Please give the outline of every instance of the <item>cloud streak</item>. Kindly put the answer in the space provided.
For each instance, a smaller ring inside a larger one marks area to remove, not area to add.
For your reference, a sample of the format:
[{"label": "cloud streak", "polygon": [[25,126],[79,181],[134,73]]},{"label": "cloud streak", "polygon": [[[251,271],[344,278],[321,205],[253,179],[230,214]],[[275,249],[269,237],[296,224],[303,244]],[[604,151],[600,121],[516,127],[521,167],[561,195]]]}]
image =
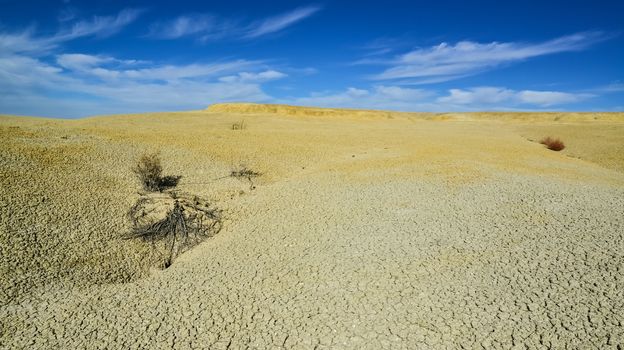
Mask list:
[{"label": "cloud streak", "polygon": [[[180,65],[161,65],[133,60],[124,60],[111,57],[80,54],[65,54],[57,56],[55,64],[47,63],[38,58],[21,56],[0,57],[0,105],[4,112],[59,117],[74,117],[98,114],[141,112],[150,111],[168,111],[205,108],[209,103],[231,101],[267,101],[271,98],[263,92],[260,83],[281,77],[277,71],[268,70],[262,71],[264,64],[256,61],[238,60],[208,64],[203,63]],[[238,77],[234,80],[220,79],[225,76]],[[45,101],[45,105],[32,103]]]},{"label": "cloud streak", "polygon": [[294,9],[288,12],[246,24],[239,20],[220,18],[214,15],[208,14],[188,14],[180,16],[168,21],[155,23],[151,25],[148,36],[155,39],[161,39],[165,40],[178,39],[184,37],[195,37],[201,41],[208,41],[229,38],[241,40],[248,39],[255,39],[264,36],[282,31],[295,24],[313,15],[321,9],[319,6],[307,6]]},{"label": "cloud streak", "polygon": [[156,39],[168,40],[177,39],[188,36],[197,36],[204,40],[210,38],[215,39],[233,35],[233,33],[239,31],[234,23],[226,20],[221,20],[215,16],[208,14],[188,14],[180,16],[168,21],[155,23],[151,25],[147,36]]},{"label": "cloud streak", "polygon": [[434,92],[421,89],[416,89],[393,86],[378,85],[368,89],[363,89],[351,87],[341,92],[329,93],[315,93],[310,96],[290,99],[282,102],[304,105],[325,107],[377,109],[412,110],[417,106],[426,102],[429,97],[433,96]]},{"label": "cloud streak", "polygon": [[71,40],[80,37],[89,36],[93,35],[99,37],[107,37],[117,33],[124,27],[136,20],[144,11],[139,9],[124,9],[115,16],[95,16],[90,20],[79,21],[73,24],[69,30],[63,31],[57,34],[56,38],[62,41]]},{"label": "cloud streak", "polygon": [[93,36],[101,38],[108,37],[119,32],[123,28],[137,19],[144,10],[134,9],[124,9],[114,16],[95,16],[91,19],[78,21],[50,36],[35,36],[34,28],[29,28],[20,32],[12,33],[0,33],[0,54],[29,53],[44,53],[56,48],[60,45],[66,42],[83,37],[88,37]]},{"label": "cloud streak", "polygon": [[496,87],[476,87],[468,89],[450,89],[449,94],[438,98],[437,102],[450,105],[457,105],[468,106],[472,105],[483,106],[488,106],[503,105],[507,106],[530,105],[538,107],[551,107],[557,105],[561,105],[577,103],[595,96],[595,95],[584,93],[574,93],[554,91],[546,91],[526,90],[518,91]]},{"label": "cloud streak", "polygon": [[252,25],[245,37],[248,38],[255,38],[280,31],[314,14],[320,10],[320,7],[316,6],[308,6],[306,7],[298,8],[292,11],[269,18]]},{"label": "cloud streak", "polygon": [[139,12],[126,10],[115,16],[95,17],[87,21],[79,21],[51,36],[36,36],[33,28],[16,34],[0,32],[0,112],[7,113],[60,117],[76,117],[97,114],[122,113],[153,111],[166,111],[203,108],[210,103],[230,101],[267,101],[271,99],[262,89],[262,83],[284,78],[286,74],[269,68],[261,61],[238,59],[224,61],[181,64],[164,64],[132,59],[122,59],[105,55],[93,55],[81,53],[53,53],[62,50],[63,43],[82,37],[105,37],[120,30],[135,19]]},{"label": "cloud streak", "polygon": [[351,87],[338,92],[314,93],[306,97],[292,98],[278,101],[282,103],[326,107],[369,109],[387,109],[403,111],[419,111],[438,112],[461,111],[490,110],[540,110],[577,103],[595,97],[593,94],[554,91],[518,90],[496,87],[476,87],[465,89],[451,89],[445,94],[441,94],[434,90],[408,88],[400,86],[376,85],[369,89],[363,89]]},{"label": "cloud streak", "polygon": [[281,72],[273,70],[267,70],[258,73],[246,72],[241,72],[236,75],[231,75],[219,78],[219,81],[226,82],[255,82],[257,83],[270,81],[285,78],[287,75]]},{"label": "cloud streak", "polygon": [[370,79],[380,81],[393,81],[398,84],[427,84],[453,80],[476,74],[506,65],[541,56],[565,52],[581,51],[610,37],[601,32],[583,32],[557,38],[539,43],[501,42],[480,43],[471,41],[462,41],[455,44],[442,43],[432,47],[413,50],[388,60],[365,60],[357,62],[363,64],[374,64],[390,66],[381,72],[370,77]]}]

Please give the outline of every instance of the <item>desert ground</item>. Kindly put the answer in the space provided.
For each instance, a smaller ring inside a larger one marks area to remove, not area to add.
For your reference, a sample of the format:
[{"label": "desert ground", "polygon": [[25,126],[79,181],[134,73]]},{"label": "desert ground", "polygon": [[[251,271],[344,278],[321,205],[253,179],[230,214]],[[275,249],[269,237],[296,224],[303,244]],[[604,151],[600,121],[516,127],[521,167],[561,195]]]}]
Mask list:
[{"label": "desert ground", "polygon": [[[402,113],[245,104],[219,104],[200,111],[93,117],[75,120],[1,116],[0,125],[0,349],[150,348],[201,349],[522,349],[623,349],[624,341],[624,113]],[[165,174],[183,176],[174,191],[184,195],[201,197],[222,211],[222,231],[177,257],[170,267],[162,269],[152,246],[138,239],[124,239],[132,227],[126,213],[145,192],[131,170],[142,153],[159,151]],[[261,173],[253,183],[228,176],[234,168],[244,165]],[[557,153],[537,142],[546,136],[562,138],[567,148]],[[244,122],[242,131],[231,127]]]}]

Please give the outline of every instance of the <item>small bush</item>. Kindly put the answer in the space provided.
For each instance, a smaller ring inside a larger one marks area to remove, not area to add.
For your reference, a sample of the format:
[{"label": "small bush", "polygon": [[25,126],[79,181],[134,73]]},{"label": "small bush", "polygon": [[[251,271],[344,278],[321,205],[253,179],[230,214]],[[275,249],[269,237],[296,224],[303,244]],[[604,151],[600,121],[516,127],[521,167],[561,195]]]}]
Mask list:
[{"label": "small bush", "polygon": [[158,153],[153,153],[149,154],[145,154],[140,157],[137,164],[132,169],[142,183],[144,189],[148,191],[160,191],[160,184],[162,173],[162,168],[160,159]]},{"label": "small bush", "polygon": [[243,119],[242,121],[238,122],[232,124],[232,130],[244,130],[246,127],[245,122]]},{"label": "small bush", "polygon": [[140,157],[137,163],[132,169],[139,179],[145,190],[155,192],[161,192],[166,189],[177,186],[177,185],[182,176],[162,176],[162,167],[159,155],[158,153],[148,153],[150,154],[145,154]]},{"label": "small bush", "polygon": [[559,139],[548,137],[546,137],[539,142],[544,145],[549,149],[555,151],[560,151],[564,149],[565,147],[564,143]]},{"label": "small bush", "polygon": [[230,176],[233,177],[240,179],[246,179],[249,181],[251,190],[255,189],[255,186],[252,179],[261,175],[263,175],[260,173],[250,169],[246,166],[245,165],[241,165],[238,169],[235,169],[231,171]]}]

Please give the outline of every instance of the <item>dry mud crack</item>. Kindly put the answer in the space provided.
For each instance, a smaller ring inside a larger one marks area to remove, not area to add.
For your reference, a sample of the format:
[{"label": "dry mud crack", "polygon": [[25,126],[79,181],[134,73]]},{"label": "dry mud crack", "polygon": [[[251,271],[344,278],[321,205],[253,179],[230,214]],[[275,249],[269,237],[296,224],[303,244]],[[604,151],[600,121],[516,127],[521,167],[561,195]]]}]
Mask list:
[{"label": "dry mud crack", "polygon": [[[525,349],[621,349],[624,344],[624,175],[577,160],[560,159],[517,137],[518,148],[533,150],[542,158],[525,162],[537,166],[550,158],[557,169],[581,169],[576,177],[564,178],[550,174],[492,166],[495,161],[481,156],[471,162],[453,162],[454,173],[444,174],[437,165],[420,164],[406,171],[392,162],[404,154],[396,145],[386,146],[374,139],[366,154],[355,149],[331,153],[332,157],[319,164],[303,163],[306,169],[287,177],[261,183],[253,192],[230,197],[228,189],[247,190],[247,183],[233,180],[211,186],[223,191],[229,217],[220,233],[180,256],[171,267],[124,283],[58,284],[51,278],[29,295],[13,299],[0,306],[0,347],[10,349],[92,348],[235,349]],[[164,154],[164,159],[180,159],[173,170],[190,169],[186,191],[195,192],[203,188],[192,182],[226,173],[227,166],[213,173],[199,155],[186,162],[182,156],[192,145],[181,145],[179,153]],[[114,183],[130,193],[135,184],[129,176]],[[126,147],[110,143],[98,150],[113,160],[115,153],[107,147]],[[121,215],[136,198],[122,200],[124,205],[109,211]],[[362,172],[360,167],[373,165],[373,170]],[[94,212],[107,209],[94,204]],[[476,167],[487,177],[469,170]],[[85,209],[85,221],[92,212]],[[382,161],[392,167],[377,166]],[[461,181],[453,177],[462,172]]]},{"label": "dry mud crack", "polygon": [[[239,204],[249,214],[212,240],[180,258],[171,268],[134,283],[67,291],[38,302],[28,302],[3,308],[2,319],[8,323],[4,339],[6,347],[77,348],[87,347],[130,348],[402,348],[512,348],[519,345],[534,348],[608,348],[624,342],[623,254],[622,247],[623,218],[612,213],[624,210],[624,192],[569,184],[564,186],[526,177],[517,178],[465,187],[453,193],[440,191],[441,183],[396,182],[382,185],[333,185],[330,191],[319,191],[315,181],[279,184]],[[353,201],[368,202],[366,206],[352,206]]]}]

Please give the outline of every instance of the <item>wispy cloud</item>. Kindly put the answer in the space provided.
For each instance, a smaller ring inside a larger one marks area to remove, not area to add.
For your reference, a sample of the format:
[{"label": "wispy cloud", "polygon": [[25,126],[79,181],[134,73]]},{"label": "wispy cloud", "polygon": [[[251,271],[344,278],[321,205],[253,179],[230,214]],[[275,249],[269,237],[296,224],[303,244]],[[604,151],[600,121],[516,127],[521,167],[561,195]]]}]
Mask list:
[{"label": "wispy cloud", "polygon": [[[176,65],[164,65],[104,56],[93,56],[82,54],[64,54],[57,56],[56,63],[47,63],[39,58],[16,55],[9,57],[0,57],[0,105],[5,113],[34,114],[46,116],[72,117],[96,114],[178,110],[203,108],[210,103],[228,101],[266,101],[271,98],[263,92],[260,83],[271,77],[277,79],[277,74],[264,72],[278,72],[269,70],[262,71],[264,64],[256,61],[238,60],[225,62]],[[45,101],[45,109],[32,101]],[[233,80],[221,79],[226,76],[239,77]],[[75,102],[74,107],[66,108]]]},{"label": "wispy cloud", "polygon": [[150,26],[148,37],[167,40],[180,38],[188,36],[195,36],[204,41],[210,39],[219,39],[227,36],[231,36],[235,34],[240,35],[240,28],[238,28],[236,22],[219,18],[213,15],[207,14],[189,14],[180,16],[168,21],[155,23]]},{"label": "wispy cloud", "polygon": [[507,106],[530,105],[541,107],[549,107],[557,105],[561,105],[577,103],[595,96],[595,95],[584,93],[574,93],[555,91],[544,91],[526,90],[518,91],[496,87],[477,87],[468,89],[453,89],[449,90],[449,94],[438,98],[436,102],[452,105],[473,105],[484,106],[503,105]]},{"label": "wispy cloud", "polygon": [[372,109],[381,109],[412,110],[416,106],[427,101],[427,99],[433,96],[434,92],[421,89],[415,89],[396,86],[389,86],[379,85],[368,89],[364,89],[351,87],[341,92],[337,92],[315,93],[307,97],[293,98],[283,102],[304,105],[327,107],[359,108]]},{"label": "wispy cloud", "polygon": [[236,75],[231,75],[219,78],[219,80],[223,82],[265,82],[285,78],[287,75],[281,72],[273,70],[268,70],[256,73],[250,72],[241,72]]},{"label": "wispy cloud", "polygon": [[136,9],[125,9],[113,16],[95,16],[88,20],[83,20],[77,21],[65,28],[61,29],[54,34],[49,36],[35,36],[35,32],[33,27],[31,27],[19,32],[7,33],[0,33],[0,54],[15,53],[33,53],[37,52],[41,53],[46,52],[57,47],[62,43],[79,38],[93,36],[102,38],[110,36],[117,33],[124,27],[136,20],[143,11]]},{"label": "wispy cloud", "polygon": [[245,37],[249,38],[253,38],[277,32],[282,30],[314,14],[320,10],[320,7],[316,6],[308,6],[296,9],[289,12],[265,19],[252,25]]},{"label": "wispy cloud", "polygon": [[60,32],[55,36],[60,40],[69,40],[81,37],[94,35],[98,37],[107,37],[117,33],[124,27],[137,19],[144,10],[138,9],[124,9],[115,16],[94,16],[92,19],[79,21],[73,24],[70,29]]},{"label": "wispy cloud", "polygon": [[[123,60],[106,56],[96,56],[81,54],[62,54],[57,57],[57,64],[72,73],[79,73],[107,80],[123,79],[139,81],[170,82],[183,79],[198,80],[216,77],[246,69],[256,69],[262,66],[262,61],[236,60],[209,64],[205,63],[198,63],[182,65],[160,65],[149,62],[134,60]],[[256,73],[238,73],[252,75]]]},{"label": "wispy cloud", "polygon": [[113,63],[128,65],[135,65],[139,63],[145,63],[144,61],[130,60],[120,60],[112,57],[99,55],[75,54],[69,53],[71,54],[61,54],[57,56],[56,61],[59,66],[76,71],[84,71],[96,66],[99,66],[104,64]]},{"label": "wispy cloud", "polygon": [[536,57],[558,53],[583,50],[599,42],[611,38],[603,32],[594,31],[592,32],[583,32],[557,38],[540,43],[500,42],[481,43],[469,41],[464,41],[453,44],[443,43],[427,48],[419,48],[387,60],[364,60],[357,63],[385,65],[390,67],[370,77],[372,80],[385,81],[393,81],[399,84],[426,84],[452,80],[497,68],[504,65]]},{"label": "wispy cloud", "polygon": [[617,81],[609,84],[593,88],[587,90],[588,93],[617,93],[624,92],[624,83],[620,82],[621,81]]},{"label": "wispy cloud", "polygon": [[467,90],[459,89],[450,89],[448,96],[439,97],[436,101],[448,104],[465,105],[478,104],[482,105],[485,104],[489,105],[496,104],[512,99],[515,94],[515,92],[511,90],[493,87],[479,87],[477,88],[472,88]]},{"label": "wispy cloud", "polygon": [[445,94],[441,94],[434,90],[408,88],[400,86],[378,85],[368,89],[350,87],[343,91],[314,93],[309,96],[286,99],[278,102],[312,106],[369,109],[387,109],[405,111],[423,111],[438,112],[488,110],[539,110],[550,109],[556,106],[564,106],[580,102],[597,96],[591,94],[555,91],[517,90],[495,87],[477,87],[465,89],[451,89]]},{"label": "wispy cloud", "polygon": [[32,27],[19,32],[5,33],[0,33],[0,53],[5,55],[10,53],[33,52],[37,51],[42,52],[47,51],[57,46],[61,42],[53,36],[51,37],[34,37],[34,29]]},{"label": "wispy cloud", "polygon": [[0,112],[7,113],[62,117],[72,117],[98,114],[195,109],[203,108],[210,103],[229,101],[268,101],[272,99],[262,89],[261,84],[286,77],[286,74],[270,68],[262,61],[240,59],[212,62],[200,62],[184,64],[160,64],[156,62],[118,58],[106,55],[93,55],[81,53],[63,53],[63,44],[77,38],[88,36],[109,35],[111,28],[104,29],[102,22],[119,29],[133,17],[123,13],[118,16],[108,18],[96,16],[94,20],[77,22],[74,26],[48,37],[36,36],[33,28],[18,34],[0,33]]},{"label": "wispy cloud", "polygon": [[208,41],[227,38],[242,39],[252,39],[278,32],[283,30],[318,12],[321,8],[317,6],[306,6],[278,15],[249,23],[240,20],[223,18],[210,14],[188,14],[179,16],[171,20],[152,24],[149,31],[148,36],[157,39],[176,39],[184,37],[194,37],[202,41]]}]

